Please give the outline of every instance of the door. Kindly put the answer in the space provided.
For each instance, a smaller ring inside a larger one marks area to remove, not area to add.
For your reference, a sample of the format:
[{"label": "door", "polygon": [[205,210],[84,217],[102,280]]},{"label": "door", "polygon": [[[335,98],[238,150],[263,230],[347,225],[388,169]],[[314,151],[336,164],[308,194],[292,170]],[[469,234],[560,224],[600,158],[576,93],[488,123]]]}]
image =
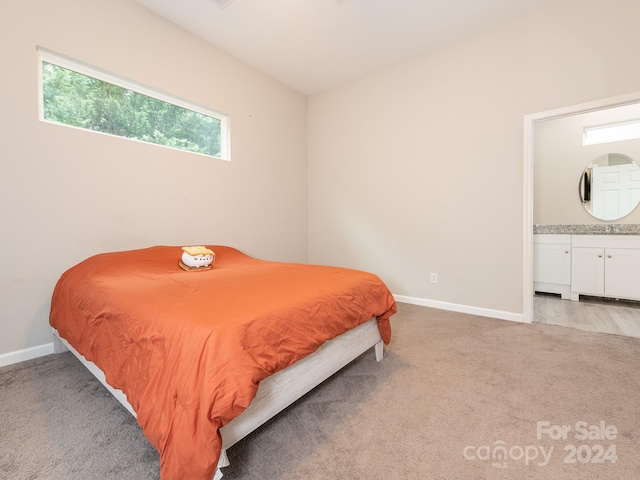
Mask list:
[{"label": "door", "polygon": [[572,284],[571,288],[572,294],[572,300],[578,300],[578,298],[573,298],[573,293],[592,295],[604,295],[605,291],[605,273],[604,248],[584,247],[572,247]]},{"label": "door", "polygon": [[640,299],[640,250],[634,249],[606,249],[605,254],[605,295],[612,297],[630,299]]},{"label": "door", "polygon": [[601,166],[595,165],[592,170],[592,180],[593,216],[604,219],[614,219],[626,216],[634,209],[640,196],[640,175],[636,164],[622,164],[618,165]]},{"label": "door", "polygon": [[534,282],[568,285],[571,283],[571,247],[568,245],[552,244],[534,244]]}]

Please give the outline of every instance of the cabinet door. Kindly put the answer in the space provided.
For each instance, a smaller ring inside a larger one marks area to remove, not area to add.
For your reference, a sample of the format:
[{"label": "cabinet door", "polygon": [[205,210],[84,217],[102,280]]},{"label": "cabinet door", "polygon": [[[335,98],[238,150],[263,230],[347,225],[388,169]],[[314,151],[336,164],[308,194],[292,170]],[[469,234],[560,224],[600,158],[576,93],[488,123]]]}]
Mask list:
[{"label": "cabinet door", "polygon": [[615,297],[633,299],[640,299],[640,250],[632,249],[605,249],[605,295]]},{"label": "cabinet door", "polygon": [[605,291],[604,285],[605,281],[604,269],[605,265],[604,258],[604,248],[582,247],[572,247],[572,278],[571,291],[576,293],[596,295],[604,295]]},{"label": "cabinet door", "polygon": [[533,244],[534,262],[534,282],[557,284],[569,285],[571,281],[571,247],[567,245],[549,244]]}]

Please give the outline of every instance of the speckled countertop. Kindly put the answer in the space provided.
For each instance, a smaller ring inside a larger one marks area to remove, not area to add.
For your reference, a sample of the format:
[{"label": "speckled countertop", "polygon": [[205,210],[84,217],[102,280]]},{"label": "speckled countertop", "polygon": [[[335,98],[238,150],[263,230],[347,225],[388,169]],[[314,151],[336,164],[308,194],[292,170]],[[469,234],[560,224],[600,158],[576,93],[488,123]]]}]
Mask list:
[{"label": "speckled countertop", "polygon": [[533,226],[533,234],[563,234],[586,235],[640,235],[640,224],[567,224],[565,225],[561,224],[555,225],[542,224]]}]

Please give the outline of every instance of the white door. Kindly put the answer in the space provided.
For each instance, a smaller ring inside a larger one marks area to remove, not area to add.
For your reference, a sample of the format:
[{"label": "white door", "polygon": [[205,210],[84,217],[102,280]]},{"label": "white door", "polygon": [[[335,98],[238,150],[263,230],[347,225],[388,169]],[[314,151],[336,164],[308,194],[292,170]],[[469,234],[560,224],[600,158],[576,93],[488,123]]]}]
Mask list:
[{"label": "white door", "polygon": [[624,164],[609,166],[594,166],[592,170],[592,186],[593,214],[599,218],[620,218],[629,214],[636,206],[640,197],[640,172],[636,164]]}]

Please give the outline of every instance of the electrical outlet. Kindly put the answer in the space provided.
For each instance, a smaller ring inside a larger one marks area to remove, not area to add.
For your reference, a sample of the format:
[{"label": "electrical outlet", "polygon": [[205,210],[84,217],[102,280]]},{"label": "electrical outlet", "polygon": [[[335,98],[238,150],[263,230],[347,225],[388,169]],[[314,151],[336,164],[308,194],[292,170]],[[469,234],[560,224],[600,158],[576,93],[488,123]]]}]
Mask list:
[{"label": "electrical outlet", "polygon": [[438,274],[436,273],[430,273],[431,283],[436,284],[438,283]]}]

